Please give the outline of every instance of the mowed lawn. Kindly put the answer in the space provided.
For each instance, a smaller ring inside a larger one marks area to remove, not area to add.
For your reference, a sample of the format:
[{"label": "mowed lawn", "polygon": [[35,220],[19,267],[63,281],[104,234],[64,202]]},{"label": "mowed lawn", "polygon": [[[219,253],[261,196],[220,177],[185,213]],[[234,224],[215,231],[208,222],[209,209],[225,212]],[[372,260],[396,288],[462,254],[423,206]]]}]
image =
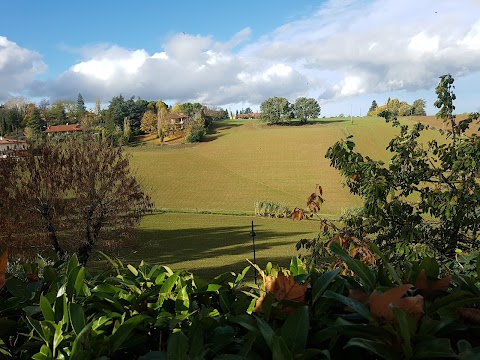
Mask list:
[{"label": "mowed lawn", "polygon": [[[270,259],[286,266],[290,258],[296,254],[295,243],[302,238],[313,238],[318,232],[318,223],[313,221],[294,222],[289,219],[267,219],[244,215],[254,213],[254,201],[265,200],[283,203],[291,207],[305,207],[308,195],[314,191],[317,183],[323,187],[325,202],[321,210],[323,215],[332,219],[338,218],[342,209],[360,205],[360,199],[350,194],[342,184],[342,178],[325,157],[326,150],[336,142],[352,134],[358,151],[373,158],[388,161],[388,152],[386,148],[390,140],[399,131],[379,118],[355,118],[352,124],[349,119],[322,119],[306,126],[268,126],[258,121],[251,120],[237,121],[228,120],[216,124],[215,134],[209,135],[206,142],[195,144],[154,145],[148,144],[128,148],[133,168],[151,196],[157,209],[166,209],[173,212],[150,214],[142,220],[138,233],[138,240],[133,248],[126,248],[119,252],[122,259],[131,262],[137,262],[143,259],[153,263],[169,265],[176,269],[189,269],[206,276],[214,275],[224,271],[239,271],[248,264],[245,259],[254,259],[249,235],[251,220],[255,221],[257,234],[257,261],[261,266]],[[430,130],[426,135],[427,140],[438,135]],[[223,215],[219,213],[244,214],[241,216]],[[201,214],[202,211],[216,214]]]}]

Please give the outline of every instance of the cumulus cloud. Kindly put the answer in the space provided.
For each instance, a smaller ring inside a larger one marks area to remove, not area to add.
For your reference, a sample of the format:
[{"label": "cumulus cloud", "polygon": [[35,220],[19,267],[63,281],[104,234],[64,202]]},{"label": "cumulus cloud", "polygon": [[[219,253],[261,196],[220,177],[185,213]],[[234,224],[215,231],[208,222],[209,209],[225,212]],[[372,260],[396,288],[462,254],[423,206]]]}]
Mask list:
[{"label": "cumulus cloud", "polygon": [[[286,24],[259,38],[251,40],[252,32],[250,28],[243,29],[224,42],[218,42],[211,36],[177,34],[169,37],[157,52],[149,52],[143,49],[126,49],[116,45],[97,45],[83,48],[80,53],[83,58],[54,80],[36,82],[30,91],[31,95],[40,97],[73,98],[80,92],[89,102],[100,96],[106,100],[121,93],[125,96],[137,95],[143,98],[185,101],[195,101],[219,105],[238,103],[258,104],[268,97],[283,96],[293,100],[299,96],[311,96],[326,101],[341,101],[352,97],[403,90],[418,91],[435,86],[440,75],[451,72],[454,76],[469,76],[480,71],[480,2],[469,0],[450,2],[434,0],[330,0],[321,5],[307,17]],[[23,71],[29,79],[36,73]]]},{"label": "cumulus cloud", "polygon": [[45,71],[47,66],[41,60],[41,56],[37,53],[21,47],[4,37],[0,35],[0,103],[4,101],[8,98],[24,90],[32,81],[35,76]]}]

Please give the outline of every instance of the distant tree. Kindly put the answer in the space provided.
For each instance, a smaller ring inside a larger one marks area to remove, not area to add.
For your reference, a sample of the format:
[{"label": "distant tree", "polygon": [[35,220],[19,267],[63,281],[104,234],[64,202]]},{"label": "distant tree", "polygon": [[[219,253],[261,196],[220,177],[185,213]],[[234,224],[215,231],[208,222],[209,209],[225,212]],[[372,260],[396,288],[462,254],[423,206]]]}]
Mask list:
[{"label": "distant tree", "polygon": [[154,111],[150,110],[147,110],[142,117],[141,121],[140,130],[148,134],[156,133],[157,131],[157,116]]},{"label": "distant tree", "polygon": [[116,125],[123,129],[124,118],[128,116],[128,108],[124,98],[121,94],[119,96],[113,97],[109,104],[108,111],[109,119]]},{"label": "distant tree", "polygon": [[79,93],[77,98],[76,109],[76,120],[78,121],[85,115],[86,111],[86,109],[83,97],[82,97],[81,93]]},{"label": "distant tree", "polygon": [[376,110],[378,106],[377,102],[375,101],[377,100],[373,100],[371,105],[368,111],[370,113]]},{"label": "distant tree", "polygon": [[161,139],[162,143],[164,139],[167,134],[168,130],[168,113],[169,113],[167,104],[162,101],[163,100],[158,100],[155,105],[157,114],[157,127],[158,137]]},{"label": "distant tree", "polygon": [[413,111],[413,107],[406,102],[404,101],[403,100],[400,104],[399,110],[398,111],[398,115],[403,116],[407,116],[412,115]]},{"label": "distant tree", "polygon": [[101,111],[101,104],[100,99],[97,95],[95,105],[95,115],[98,116],[100,115]]},{"label": "distant tree", "polygon": [[260,115],[261,119],[269,124],[277,124],[284,121],[290,121],[291,105],[287,99],[282,97],[274,97],[266,100],[261,103],[260,108]]},{"label": "distant tree", "polygon": [[321,109],[318,103],[315,99],[311,98],[300,97],[296,99],[293,109],[294,109],[295,117],[300,120],[301,123],[306,123],[308,118],[318,118],[320,114]]},{"label": "distant tree", "polygon": [[126,143],[130,142],[132,135],[132,131],[130,119],[127,117],[124,118],[123,129],[123,142]]},{"label": "distant tree", "polygon": [[26,126],[31,129],[31,130],[34,135],[35,136],[39,136],[45,128],[45,123],[41,116],[41,114],[39,110],[35,107],[33,111],[29,114],[27,116],[25,120]]},{"label": "distant tree", "polygon": [[412,114],[415,116],[425,116],[426,114],[425,108],[426,106],[426,101],[423,99],[416,99],[413,103],[412,108],[413,106],[413,110]]},{"label": "distant tree", "polygon": [[245,110],[244,114],[249,114],[253,113],[253,110],[249,107],[248,106]]},{"label": "distant tree", "polygon": [[[82,264],[86,264],[94,247],[102,237],[102,233],[107,234],[115,233],[114,239],[121,238],[126,232],[137,224],[139,220],[153,205],[130,171],[128,159],[121,148],[111,146],[107,142],[78,138],[71,138],[61,142],[51,142],[32,143],[28,150],[14,161],[0,161],[0,193],[2,197],[2,205],[0,209],[0,219],[2,224],[9,224],[7,238],[16,240],[10,242],[9,248],[51,246],[60,259],[71,250],[76,252]],[[0,237],[1,242],[5,237]]]},{"label": "distant tree", "polygon": [[52,105],[48,110],[46,114],[46,120],[48,125],[53,125],[66,124],[68,120],[67,119],[67,113],[66,115],[65,105],[63,101],[55,101]]},{"label": "distant tree", "polygon": [[398,98],[390,99],[390,97],[387,103],[387,109],[395,116],[399,114],[400,106],[400,102]]}]

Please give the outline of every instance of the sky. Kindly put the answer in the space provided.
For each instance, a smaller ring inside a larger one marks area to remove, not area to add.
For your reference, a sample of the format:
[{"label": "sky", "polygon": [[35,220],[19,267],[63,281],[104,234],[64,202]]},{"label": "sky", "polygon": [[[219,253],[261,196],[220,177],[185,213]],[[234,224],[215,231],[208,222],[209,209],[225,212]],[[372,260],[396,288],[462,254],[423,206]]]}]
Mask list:
[{"label": "sky", "polygon": [[0,15],[0,104],[12,97],[21,96],[34,101],[76,100],[79,92],[88,104],[93,104],[98,96],[105,108],[113,96],[138,97],[148,100],[162,99],[168,104],[188,101],[223,107],[234,111],[248,106],[257,111],[262,101],[273,96],[282,96],[293,102],[300,96],[315,98],[321,105],[321,116],[335,116],[341,113],[356,116],[365,115],[374,99],[381,106],[389,97],[411,102],[419,98],[426,99],[428,114],[434,114],[435,88],[441,75],[449,73],[455,77],[456,113],[480,111],[480,0],[328,0],[324,1],[290,0],[224,0],[128,1],[2,0]]}]

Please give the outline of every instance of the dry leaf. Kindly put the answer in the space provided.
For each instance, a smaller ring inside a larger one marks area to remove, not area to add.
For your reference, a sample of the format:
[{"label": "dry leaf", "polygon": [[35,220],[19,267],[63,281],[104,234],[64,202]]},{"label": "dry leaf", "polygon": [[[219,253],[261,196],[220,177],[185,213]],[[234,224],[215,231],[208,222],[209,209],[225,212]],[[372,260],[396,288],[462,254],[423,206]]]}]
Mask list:
[{"label": "dry leaf", "polygon": [[[272,276],[268,276],[263,279],[266,293],[259,298],[257,300],[254,310],[256,312],[261,311],[261,307],[264,299],[267,294],[272,293],[276,301],[280,301],[284,300],[295,301],[305,303],[305,295],[307,287],[307,283],[299,284],[295,281],[294,277],[290,275],[286,276],[283,272],[280,272],[276,278]],[[285,311],[294,310],[289,308],[284,308]]]},{"label": "dry leaf", "polygon": [[463,319],[468,321],[471,323],[476,324],[480,324],[480,309],[468,308],[458,308],[457,311],[458,315]]},{"label": "dry leaf", "polygon": [[411,297],[404,297],[408,290],[414,286],[410,284],[404,284],[391,289],[383,293],[380,293],[375,289],[370,296],[370,310],[372,314],[377,320],[382,321],[391,322],[389,323],[395,322],[395,317],[392,306],[394,306],[405,311],[416,318],[420,318],[423,313],[423,305],[424,303],[422,295],[418,295]]},{"label": "dry leaf", "polygon": [[293,220],[297,220],[301,221],[304,217],[304,210],[299,208],[295,208],[292,213],[291,216],[291,217]]},{"label": "dry leaf", "polygon": [[419,291],[422,296],[427,297],[438,292],[447,292],[449,287],[451,283],[452,278],[450,275],[445,277],[441,279],[430,281],[428,280],[424,269],[422,269],[415,282],[415,286]]},{"label": "dry leaf", "polygon": [[0,256],[0,289],[4,287],[6,282],[6,269],[8,261],[8,250],[5,250]]},{"label": "dry leaf", "polygon": [[28,282],[35,282],[40,281],[40,279],[37,274],[31,273],[27,273],[26,276]]}]

